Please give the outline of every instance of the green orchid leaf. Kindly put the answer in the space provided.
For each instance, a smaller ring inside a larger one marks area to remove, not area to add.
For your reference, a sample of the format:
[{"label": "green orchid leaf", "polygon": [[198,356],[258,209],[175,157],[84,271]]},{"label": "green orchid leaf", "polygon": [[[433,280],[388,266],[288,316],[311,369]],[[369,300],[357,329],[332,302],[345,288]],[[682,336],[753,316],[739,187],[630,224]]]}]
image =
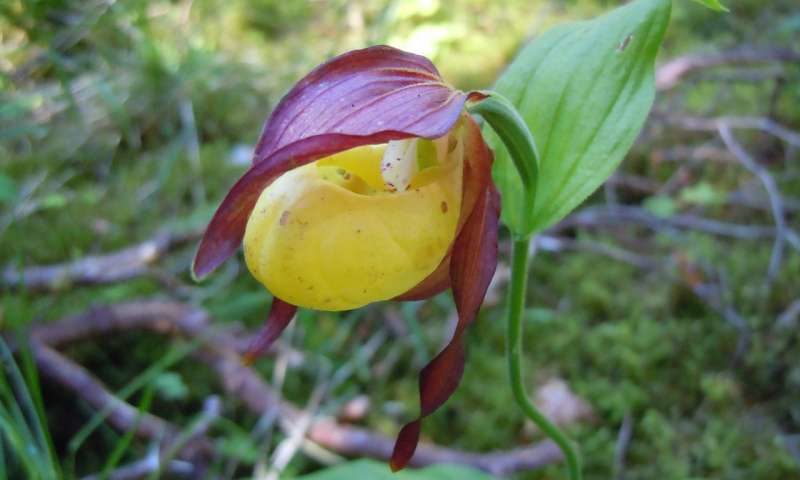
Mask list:
[{"label": "green orchid leaf", "polygon": [[568,214],[609,177],[634,142],[645,121],[655,96],[654,75],[655,58],[670,17],[671,0],[638,0],[591,21],[566,24],[550,30],[524,48],[498,80],[495,89],[511,101],[521,114],[534,137],[539,153],[539,168],[534,209],[527,209],[523,184],[507,151],[494,132],[487,132],[487,138],[496,153],[494,178],[502,194],[502,218],[515,234],[526,235],[543,230]]},{"label": "green orchid leaf", "polygon": [[705,6],[710,9],[717,11],[724,12],[729,12],[729,9],[724,6],[719,0],[693,0]]}]

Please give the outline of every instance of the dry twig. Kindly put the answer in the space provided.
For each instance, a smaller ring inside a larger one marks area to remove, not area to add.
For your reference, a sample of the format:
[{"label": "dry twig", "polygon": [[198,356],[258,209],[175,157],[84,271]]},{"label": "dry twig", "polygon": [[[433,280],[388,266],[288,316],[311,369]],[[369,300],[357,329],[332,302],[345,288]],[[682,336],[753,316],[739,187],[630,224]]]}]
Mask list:
[{"label": "dry twig", "polygon": [[197,239],[197,234],[179,234],[163,232],[139,244],[108,254],[84,257],[76,261],[44,266],[36,266],[20,269],[10,265],[2,272],[2,284],[8,287],[24,288],[32,290],[57,290],[70,285],[88,285],[108,283],[126,280],[148,273],[150,266],[169,251]]},{"label": "dry twig", "polygon": [[160,470],[176,477],[183,478],[198,478],[200,474],[191,462],[180,460],[171,460],[165,464],[159,460],[158,449],[153,449],[146,457],[142,459],[123,466],[111,472],[106,476],[99,474],[95,474],[86,476],[81,480],[136,480],[144,478],[156,471]]},{"label": "dry twig", "polygon": [[625,463],[625,459],[633,434],[633,418],[630,412],[627,412],[624,417],[618,433],[617,440],[615,447],[613,467],[614,476],[612,477],[616,480],[622,480],[624,477]]},{"label": "dry twig", "polygon": [[688,214],[679,214],[668,217],[659,217],[639,207],[625,206],[598,206],[585,208],[567,217],[548,231],[548,233],[555,233],[574,228],[611,228],[622,225],[640,225],[656,231],[681,230],[694,230],[713,235],[748,240],[755,240],[772,237],[776,231],[773,227],[764,225],[743,225],[719,221]]},{"label": "dry twig", "polygon": [[656,74],[656,88],[661,91],[669,90],[675,87],[687,76],[700,70],[727,65],[739,65],[781,62],[800,62],[800,53],[789,49],[771,48],[740,47],[734,50],[712,54],[691,54],[676,58],[660,66]]},{"label": "dry twig", "polygon": [[777,318],[775,323],[775,327],[780,330],[788,330],[795,327],[800,316],[800,300],[795,300]]},{"label": "dry twig", "polygon": [[140,416],[136,408],[116,397],[85,369],[46,345],[33,341],[32,350],[37,364],[43,375],[56,381],[81,398],[98,411],[108,411],[107,421],[116,429],[123,432],[134,430],[138,437],[144,439],[168,439],[174,437],[177,433],[177,429],[164,420],[148,413],[144,413]]},{"label": "dry twig", "polygon": [[758,130],[773,136],[796,148],[800,146],[800,134],[780,124],[769,118],[753,116],[733,116],[707,117],[655,114],[655,118],[662,120],[668,125],[689,131],[719,132],[721,124],[732,130]]},{"label": "dry twig", "polygon": [[[73,316],[52,324],[37,327],[32,334],[36,342],[48,342],[52,346],[129,329],[146,328],[167,335],[179,334],[191,337],[198,337],[206,332],[198,318],[208,318],[202,311],[189,306],[171,302],[134,302],[95,309],[84,315]],[[243,343],[230,337],[203,335],[207,343],[195,355],[216,373],[224,390],[232,398],[236,398],[249,410],[258,415],[274,409],[283,426],[294,424],[302,420],[304,412],[285,401],[270,388],[256,371],[242,364],[236,349]],[[426,444],[420,445],[412,461],[412,466],[423,466],[435,463],[459,463],[500,475],[541,467],[561,460],[560,450],[551,442],[545,441],[532,446],[506,452],[486,453],[472,453]],[[342,425],[329,418],[314,418],[307,430],[307,438],[318,445],[346,456],[366,456],[385,460],[390,458],[394,444],[394,439],[357,427]],[[46,366],[57,373],[50,378],[65,382],[59,366],[69,364],[59,361],[49,361]],[[83,395],[83,390],[75,389],[76,394]]]},{"label": "dry twig", "polygon": [[781,195],[773,176],[750,155],[735,138],[729,126],[721,121],[718,127],[720,136],[727,147],[735,156],[743,166],[760,180],[768,195],[775,224],[775,237],[767,274],[767,285],[771,284],[780,269],[786,240],[786,223]]}]

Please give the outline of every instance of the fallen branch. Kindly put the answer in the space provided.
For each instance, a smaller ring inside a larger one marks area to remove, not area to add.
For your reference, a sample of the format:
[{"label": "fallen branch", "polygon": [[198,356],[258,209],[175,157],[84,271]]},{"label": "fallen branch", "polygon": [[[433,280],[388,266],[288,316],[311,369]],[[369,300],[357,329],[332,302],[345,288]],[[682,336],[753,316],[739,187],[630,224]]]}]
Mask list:
[{"label": "fallen branch", "polygon": [[726,149],[711,145],[703,145],[695,146],[679,145],[664,149],[653,150],[650,154],[652,159],[656,162],[682,162],[686,160],[705,161],[724,163],[735,162],[736,160],[730,152]]},{"label": "fallen branch", "polygon": [[717,133],[722,126],[735,130],[758,130],[771,135],[794,147],[800,147],[800,134],[766,117],[748,116],[737,116],[703,117],[679,115],[667,115],[656,112],[653,117],[663,121],[668,125],[688,131],[701,131]]},{"label": "fallen branch", "polygon": [[617,172],[612,175],[605,183],[614,187],[621,187],[632,191],[648,193],[653,193],[660,187],[659,183],[655,180],[645,177]]},{"label": "fallen branch", "polygon": [[655,269],[663,265],[663,261],[659,258],[630,251],[602,242],[583,239],[581,240],[575,240],[570,238],[545,235],[540,235],[535,238],[535,247],[543,251],[551,252],[574,251],[581,251],[596,254],[643,269]]},{"label": "fallen branch", "polygon": [[134,431],[137,437],[148,440],[167,439],[173,438],[177,435],[178,429],[159,417],[146,413],[139,414],[137,408],[119,399],[110,392],[93,376],[85,369],[46,345],[33,341],[31,347],[40,372],[46,377],[52,379],[78,396],[96,410],[108,413],[106,418],[109,424],[120,432]]},{"label": "fallen branch", "polygon": [[613,478],[616,480],[621,480],[624,478],[625,462],[627,453],[633,434],[633,427],[634,425],[633,418],[630,412],[627,412],[624,417],[618,432],[614,455],[613,467],[612,471],[614,472]]},{"label": "fallen branch", "polygon": [[719,134],[726,146],[746,169],[759,179],[768,195],[775,224],[775,237],[771,256],[768,268],[766,284],[770,284],[777,274],[781,266],[786,239],[786,222],[782,198],[775,180],[768,170],[758,163],[744,148],[734,136],[729,126],[723,122],[719,124]]},{"label": "fallen branch", "polygon": [[585,208],[569,216],[548,230],[549,235],[573,228],[585,228],[589,227],[604,228],[636,224],[658,231],[669,230],[695,230],[712,235],[749,240],[755,240],[774,237],[775,231],[773,227],[765,225],[744,225],[718,221],[688,214],[678,214],[667,217],[659,217],[639,207],[613,205],[592,207]]},{"label": "fallen branch", "polygon": [[[537,468],[562,460],[560,450],[549,440],[533,446],[508,452],[488,453],[470,453],[423,443],[419,445],[411,462],[411,466],[420,467],[438,463],[457,463],[474,467],[498,475]],[[251,411],[260,415],[272,408],[278,409],[278,417],[285,428],[291,430],[292,426],[303,420],[303,412],[280,399],[255,371],[242,365],[238,359],[219,355],[206,355],[204,359],[218,374],[227,393],[233,398],[237,398]],[[307,429],[307,438],[325,448],[347,456],[370,457],[385,460],[390,459],[394,445],[394,439],[362,428],[343,425],[329,419],[315,419]]]},{"label": "fallen branch", "polygon": [[[200,310],[181,303],[152,301],[131,303],[96,308],[85,314],[69,317],[55,323],[38,327],[31,333],[35,342],[46,342],[53,347],[80,340],[130,329],[147,329],[166,335],[179,335],[204,339],[206,344],[194,354],[216,373],[226,394],[239,401],[250,411],[260,416],[273,410],[284,429],[290,431],[295,424],[303,420],[304,411],[284,400],[266,384],[256,371],[244,365],[238,352],[244,343],[230,335],[206,335],[205,323],[209,317]],[[504,475],[519,471],[532,469],[560,461],[562,457],[559,450],[552,442],[544,441],[532,446],[506,452],[486,453],[471,453],[422,443],[410,465],[422,466],[438,463],[457,463],[481,469],[496,475]],[[308,427],[306,437],[311,441],[325,448],[346,456],[363,456],[386,460],[390,458],[394,444],[394,439],[363,428],[344,425],[328,418],[314,418]],[[61,362],[51,360],[46,366],[58,373]],[[63,382],[63,374],[51,377]],[[83,396],[81,389],[74,389],[76,394]],[[51,348],[41,346],[59,357]]]},{"label": "fallen branch", "polygon": [[197,233],[180,234],[163,232],[139,244],[112,253],[85,257],[75,261],[44,266],[34,266],[21,269],[9,265],[3,272],[1,279],[4,286],[15,288],[24,288],[32,290],[59,290],[71,285],[90,285],[108,283],[126,280],[147,274],[151,265],[168,252],[197,239]]},{"label": "fallen branch", "polygon": [[[39,326],[33,329],[31,334],[34,339],[51,346],[62,346],[94,337],[130,330],[147,330],[171,336],[196,337],[203,333],[210,326],[210,318],[205,311],[179,302],[153,300],[149,301],[137,301],[94,307],[80,314],[65,317],[54,323]],[[225,348],[240,351],[246,350],[246,342],[240,341],[231,335],[221,332],[214,339]]]},{"label": "fallen branch", "polygon": [[797,324],[798,319],[800,319],[800,300],[795,300],[777,318],[775,324],[776,329],[787,331],[794,328]]},{"label": "fallen branch", "polygon": [[[180,302],[156,300],[145,300],[93,307],[82,313],[65,317],[57,322],[35,328],[31,333],[32,337],[45,344],[59,346],[119,332],[134,330],[144,330],[163,335],[196,338],[205,334],[212,325],[212,320],[206,311]],[[214,347],[241,354],[247,351],[255,335],[234,335],[231,328],[227,330],[219,329],[214,332]],[[304,355],[298,351],[287,347],[278,341],[263,354],[270,355],[280,350],[288,353],[294,362]]]},{"label": "fallen branch", "polygon": [[160,470],[178,478],[203,478],[192,463],[180,460],[171,460],[167,462],[160,462],[157,450],[153,450],[147,457],[132,463],[123,466],[110,473],[106,476],[101,474],[95,474],[84,477],[82,480],[136,480],[144,478]]},{"label": "fallen branch", "polygon": [[[411,462],[412,466],[419,467],[441,463],[459,464],[474,467],[498,476],[503,476],[522,471],[536,469],[562,460],[561,452],[552,441],[542,441],[532,446],[494,453],[470,453],[423,443],[419,445]],[[330,421],[317,421],[309,432],[309,437],[312,441],[345,455],[354,456],[367,456],[380,459],[388,459],[391,455],[394,441],[385,437],[360,428],[337,425]]]},{"label": "fallen branch", "polygon": [[[733,206],[744,207],[761,210],[770,211],[771,209],[768,198],[764,198],[757,192],[753,191],[754,189],[747,186],[730,193],[727,197],[727,203]],[[795,212],[800,211],[800,200],[792,197],[788,197],[784,195],[782,198],[783,202],[783,207],[786,212]]]},{"label": "fallen branch", "polygon": [[800,53],[789,49],[741,47],[730,51],[711,54],[691,54],[676,58],[662,65],[657,69],[656,78],[656,88],[660,91],[669,90],[677,86],[684,77],[702,70],[715,67],[730,65],[744,65],[781,62],[800,62]]}]

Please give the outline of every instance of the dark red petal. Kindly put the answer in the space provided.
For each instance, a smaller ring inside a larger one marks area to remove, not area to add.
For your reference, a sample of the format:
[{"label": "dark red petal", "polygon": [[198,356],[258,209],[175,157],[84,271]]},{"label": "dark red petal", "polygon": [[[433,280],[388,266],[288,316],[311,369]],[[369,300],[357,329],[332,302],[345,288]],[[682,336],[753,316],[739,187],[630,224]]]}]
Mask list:
[{"label": "dark red petal", "polygon": [[283,301],[276,297],[273,300],[267,320],[245,353],[243,359],[245,364],[252,364],[258,356],[265,352],[280,335],[290,322],[297,310],[296,306]]},{"label": "dark red petal", "polygon": [[[452,285],[454,299],[460,318],[472,319],[477,314],[497,266],[497,252],[500,205],[500,196],[494,184],[490,183],[477,203],[475,210],[459,236],[454,248],[451,270]],[[459,323],[459,329],[467,327]]]},{"label": "dark red petal", "polygon": [[[279,103],[266,123],[256,148],[254,162],[262,161],[279,149],[302,138],[329,133],[368,135],[389,129],[404,130],[413,129],[421,115],[413,110],[436,110],[442,107],[442,99],[455,93],[451,88],[441,85],[442,80],[434,65],[426,58],[386,46],[375,46],[366,49],[351,51],[334,58],[316,68],[294,86]],[[424,136],[428,129],[423,126],[414,136]],[[369,112],[377,109],[382,110],[378,116]],[[451,121],[441,134],[450,129]]]},{"label": "dark red petal", "polygon": [[360,146],[413,137],[437,138],[449,131],[463,110],[466,95],[444,84],[434,66],[425,58],[385,46],[378,46],[343,54],[318,67],[296,85],[278,105],[266,124],[255,152],[253,165],[229,192],[215,214],[200,244],[192,269],[196,277],[204,277],[236,251],[241,242],[249,215],[261,191],[278,176],[291,169],[337,152]]},{"label": "dark red petal", "polygon": [[462,211],[459,227],[461,229],[475,206],[478,199],[488,187],[491,181],[491,171],[493,155],[483,138],[480,128],[471,116],[465,115],[463,138],[465,163],[463,186]]},{"label": "dark red petal", "polygon": [[420,397],[420,416],[402,429],[397,439],[390,464],[394,471],[404,468],[412,457],[419,439],[420,422],[444,403],[456,389],[463,374],[465,359],[464,334],[466,327],[471,324],[477,314],[497,265],[497,233],[499,222],[500,200],[496,189],[491,182],[478,198],[475,207],[454,244],[450,272],[454,298],[459,316],[457,327],[449,343],[421,372],[419,381]]},{"label": "dark red petal", "polygon": [[396,472],[404,468],[412,458],[419,440],[421,425],[421,420],[415,420],[405,425],[399,432],[390,461],[390,467],[392,472]]}]

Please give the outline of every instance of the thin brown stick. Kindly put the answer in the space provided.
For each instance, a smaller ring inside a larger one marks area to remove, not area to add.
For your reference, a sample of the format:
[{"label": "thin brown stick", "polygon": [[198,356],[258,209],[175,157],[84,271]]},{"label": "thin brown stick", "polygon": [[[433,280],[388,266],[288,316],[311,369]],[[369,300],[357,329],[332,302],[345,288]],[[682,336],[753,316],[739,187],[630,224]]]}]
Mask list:
[{"label": "thin brown stick", "polygon": [[605,183],[614,187],[621,187],[633,191],[648,193],[652,193],[658,189],[659,183],[655,180],[641,176],[629,174],[625,174],[617,172],[610,177]]},{"label": "thin brown stick", "polygon": [[546,235],[538,235],[535,240],[535,247],[547,252],[580,251],[596,254],[643,269],[655,269],[664,265],[663,259],[626,250],[614,245],[588,239],[575,240],[567,237],[561,237]]},{"label": "thin brown stick", "polygon": [[110,425],[120,432],[134,431],[137,437],[148,440],[173,438],[179,430],[164,420],[149,413],[140,413],[136,408],[118,398],[108,391],[103,384],[82,367],[50,347],[35,341],[31,343],[33,354],[39,369],[44,376],[58,383],[80,397],[96,410],[108,412],[107,420]]},{"label": "thin brown stick", "polygon": [[717,133],[722,125],[730,129],[737,130],[758,130],[773,136],[793,147],[800,147],[800,133],[794,131],[767,117],[749,116],[736,116],[704,117],[680,115],[666,115],[656,112],[654,118],[664,121],[667,125],[689,131],[710,132]]},{"label": "thin brown stick", "polygon": [[167,462],[161,462],[158,457],[158,450],[153,450],[149,455],[142,459],[123,466],[111,472],[106,476],[99,474],[93,474],[82,478],[82,480],[138,480],[144,478],[160,469],[164,472],[168,473],[176,478],[202,478],[202,476],[193,463],[181,460],[171,460]]},{"label": "thin brown stick", "polygon": [[[261,415],[274,408],[284,428],[290,427],[302,419],[303,412],[296,407],[282,400],[262,379],[258,373],[242,364],[238,355],[231,355],[216,349],[203,351],[200,358],[216,372],[229,396],[237,399],[252,412]],[[541,467],[561,460],[561,454],[557,447],[548,441],[530,447],[509,452],[489,453],[470,453],[428,444],[420,444],[410,465],[419,467],[437,463],[454,462],[474,467],[499,475]],[[391,457],[394,446],[394,439],[362,428],[342,425],[330,419],[315,419],[308,428],[307,438],[325,448],[347,456],[361,456],[387,460]]]},{"label": "thin brown stick", "polygon": [[24,288],[32,290],[57,290],[72,285],[89,285],[116,282],[131,279],[148,273],[150,266],[166,253],[198,238],[196,233],[180,234],[163,232],[150,239],[133,246],[108,254],[88,256],[75,261],[43,266],[34,266],[21,269],[10,265],[4,270],[0,279],[2,285],[13,288]]},{"label": "thin brown stick", "polygon": [[623,206],[600,206],[585,208],[569,216],[547,231],[551,234],[574,228],[607,228],[622,225],[640,225],[656,231],[673,230],[695,230],[712,235],[749,240],[755,240],[774,237],[775,230],[772,226],[762,225],[743,225],[719,221],[688,214],[679,214],[663,218],[655,215],[639,207]]},{"label": "thin brown stick", "polygon": [[800,319],[800,300],[794,300],[777,318],[775,324],[776,329],[786,331],[794,328],[797,324],[798,319]]},{"label": "thin brown stick", "polygon": [[795,62],[800,61],[800,53],[789,49],[771,48],[740,47],[734,50],[712,54],[691,54],[676,58],[662,65],[657,69],[656,78],[656,88],[661,91],[669,90],[675,87],[686,77],[701,70],[728,65],[743,65],[782,62]]},{"label": "thin brown stick", "polygon": [[624,478],[625,462],[627,451],[633,435],[633,418],[630,412],[627,412],[624,417],[618,433],[615,448],[613,467],[614,476],[612,477],[616,480],[621,480]]},{"label": "thin brown stick", "polygon": [[[228,397],[237,399],[248,409],[259,416],[271,410],[275,411],[285,429],[302,419],[303,411],[285,401],[267,385],[256,371],[244,365],[237,349],[244,342],[220,339],[218,335],[204,335],[206,330],[199,319],[208,317],[196,308],[172,302],[147,302],[133,302],[94,309],[86,314],[69,317],[55,323],[38,327],[31,333],[36,342],[48,342],[53,346],[128,329],[149,329],[163,334],[205,338],[207,343],[195,355],[216,373]],[[421,443],[411,464],[415,466],[452,462],[467,465],[500,475],[541,467],[561,460],[561,453],[553,443],[546,441],[535,445],[506,452],[484,453],[472,453]],[[388,460],[393,450],[394,439],[363,428],[343,425],[326,418],[315,418],[308,428],[307,439],[325,448],[347,456],[364,456]],[[46,365],[57,372],[59,362],[51,362]],[[56,379],[63,381],[63,376],[57,375]],[[82,391],[75,389],[76,394],[83,395]]]},{"label": "thin brown stick", "polygon": [[[200,337],[207,332],[211,325],[212,320],[206,311],[180,302],[165,300],[140,300],[116,304],[97,306],[78,314],[65,317],[54,323],[37,327],[32,330],[31,335],[43,343],[54,346],[59,346],[119,332],[134,330],[145,330],[164,335],[191,338]],[[233,328],[227,330],[219,329],[214,332],[214,346],[231,352],[242,353],[246,352],[252,342],[253,335],[234,335]],[[285,351],[295,360],[304,354],[283,345],[278,341],[264,354],[268,355],[280,351]]]},{"label": "thin brown stick", "polygon": [[[146,412],[139,412],[137,408],[118,398],[85,369],[49,346],[35,340],[30,344],[38,368],[45,378],[49,378],[64,387],[83,400],[96,410],[105,414],[107,422],[119,432],[133,431],[136,437],[144,440],[158,442],[153,454],[157,456],[156,460],[148,459],[119,469],[111,474],[110,478],[140,478],[130,475],[144,468],[154,467],[147,472],[157,470],[159,465],[165,464],[168,471],[177,465],[184,470],[187,464],[192,466],[192,471],[198,472],[205,469],[206,460],[214,449],[212,444],[204,435],[211,422],[219,413],[219,400],[213,397],[207,400],[201,420],[189,432],[183,432],[180,428],[161,418]],[[172,461],[175,456],[180,460]]]},{"label": "thin brown stick", "polygon": [[728,163],[737,161],[728,150],[714,145],[704,144],[699,145],[677,145],[651,151],[651,157],[657,162],[682,162],[686,160],[699,161],[707,161],[711,162]]},{"label": "thin brown stick", "polygon": [[[562,460],[561,452],[552,441],[543,441],[531,446],[502,452],[486,453],[470,453],[423,443],[419,445],[415,454],[411,461],[411,465],[417,467],[440,463],[449,463],[465,465],[480,469],[495,475],[507,475],[517,472],[539,468]],[[360,428],[338,425],[331,421],[316,421],[309,432],[309,439],[339,453],[350,456],[367,456],[380,459],[388,459],[391,455],[394,441],[385,437]]]},{"label": "thin brown stick", "polygon": [[766,284],[770,284],[777,274],[781,266],[786,240],[786,223],[782,198],[775,180],[768,170],[757,162],[745,149],[734,136],[729,126],[723,122],[719,124],[719,134],[726,146],[746,169],[756,176],[763,185],[768,195],[775,224],[775,238],[767,273]]}]

